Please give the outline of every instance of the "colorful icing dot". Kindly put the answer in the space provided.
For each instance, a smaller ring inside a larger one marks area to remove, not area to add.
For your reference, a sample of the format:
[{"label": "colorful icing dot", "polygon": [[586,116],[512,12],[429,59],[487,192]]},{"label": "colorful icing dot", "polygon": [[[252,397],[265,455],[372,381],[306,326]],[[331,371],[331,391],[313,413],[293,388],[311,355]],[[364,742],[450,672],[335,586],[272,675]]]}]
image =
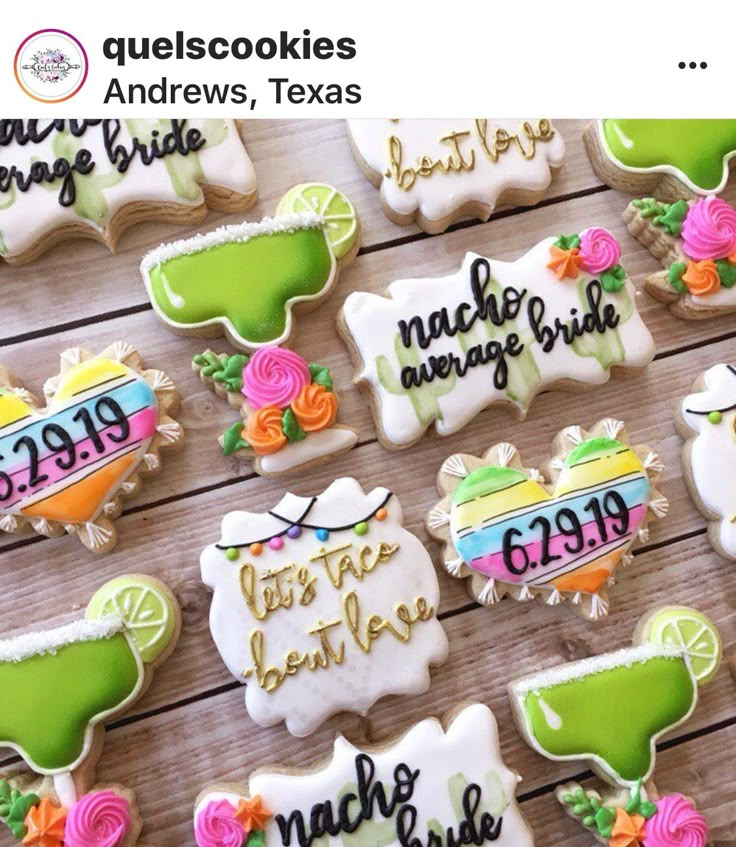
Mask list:
[{"label": "colorful icing dot", "polygon": [[296,539],[300,537],[302,533],[302,530],[300,526],[294,525],[287,530],[287,536],[291,539]]},{"label": "colorful icing dot", "polygon": [[363,521],[364,522],[360,522],[354,526],[354,532],[359,536],[363,536],[367,534],[369,527],[367,522]]},{"label": "colorful icing dot", "polygon": [[260,555],[263,549],[263,545],[259,542],[255,542],[249,546],[249,550],[252,556],[256,556]]},{"label": "colorful icing dot", "polygon": [[379,508],[375,515],[376,520],[381,521],[385,520],[388,514],[386,508]]},{"label": "colorful icing dot", "polygon": [[270,548],[274,550],[281,550],[284,546],[284,541],[282,537],[277,536],[270,539],[268,543]]},{"label": "colorful icing dot", "polygon": [[234,561],[238,559],[239,553],[238,548],[230,547],[225,550],[225,557],[230,561]]},{"label": "colorful icing dot", "polygon": [[315,534],[318,539],[323,542],[329,538],[329,531],[326,529],[317,529]]},{"label": "colorful icing dot", "polygon": [[722,420],[722,412],[713,410],[709,413],[707,417],[708,422],[712,424],[719,424]]}]

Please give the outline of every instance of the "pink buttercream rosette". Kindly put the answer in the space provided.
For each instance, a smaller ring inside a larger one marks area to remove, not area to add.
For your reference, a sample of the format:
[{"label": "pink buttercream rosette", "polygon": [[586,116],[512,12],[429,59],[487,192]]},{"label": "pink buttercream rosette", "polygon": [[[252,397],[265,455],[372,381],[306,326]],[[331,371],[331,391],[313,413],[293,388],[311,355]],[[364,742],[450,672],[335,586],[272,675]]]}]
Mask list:
[{"label": "pink buttercream rosette", "polygon": [[210,801],[198,814],[195,823],[195,837],[198,847],[242,847],[247,837],[246,831],[240,821],[236,819],[236,808],[228,800],[224,799]]},{"label": "pink buttercream rosette", "polygon": [[696,201],[688,210],[681,232],[683,250],[688,257],[697,261],[709,259],[716,260],[725,258],[736,253],[736,209],[721,199],[713,196]]},{"label": "pink buttercream rosette", "polygon": [[121,843],[130,829],[131,819],[129,807],[125,798],[109,790],[91,792],[81,797],[68,812],[65,825],[64,842],[65,847],[115,847]]},{"label": "pink buttercream rosette", "polygon": [[242,392],[252,409],[259,409],[265,406],[287,407],[311,381],[308,364],[302,357],[290,350],[278,347],[264,347],[254,353],[244,368]]},{"label": "pink buttercream rosette", "polygon": [[703,816],[693,807],[692,802],[679,793],[665,796],[656,801],[657,812],[646,821],[643,842],[646,847],[705,847],[708,837],[708,826]]},{"label": "pink buttercream rosette", "polygon": [[579,254],[582,259],[581,268],[591,274],[599,274],[611,269],[618,264],[621,254],[620,247],[616,238],[606,229],[599,227],[591,227],[581,233],[580,238]]}]

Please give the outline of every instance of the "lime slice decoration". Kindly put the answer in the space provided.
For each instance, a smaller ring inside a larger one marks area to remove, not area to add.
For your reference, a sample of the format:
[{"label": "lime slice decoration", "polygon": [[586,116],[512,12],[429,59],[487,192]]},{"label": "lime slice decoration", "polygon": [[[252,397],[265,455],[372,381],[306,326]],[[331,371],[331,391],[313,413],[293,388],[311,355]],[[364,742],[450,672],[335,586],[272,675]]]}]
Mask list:
[{"label": "lime slice decoration", "polygon": [[674,647],[689,657],[691,670],[698,684],[702,685],[712,679],[719,667],[722,653],[721,639],[717,629],[711,620],[701,613],[688,607],[669,607],[654,615],[647,624],[645,631],[646,640],[651,643],[668,647]]},{"label": "lime slice decoration", "polygon": [[147,664],[153,662],[169,645],[176,628],[176,615],[170,599],[157,581],[136,575],[119,577],[106,583],[94,594],[87,607],[85,615],[87,619],[101,619],[111,614],[121,619],[143,662]]},{"label": "lime slice decoration", "polygon": [[323,183],[303,183],[292,188],[282,198],[275,212],[279,215],[309,211],[315,212],[325,219],[324,232],[337,260],[343,257],[352,249],[358,234],[358,216],[352,204],[338,189]]}]

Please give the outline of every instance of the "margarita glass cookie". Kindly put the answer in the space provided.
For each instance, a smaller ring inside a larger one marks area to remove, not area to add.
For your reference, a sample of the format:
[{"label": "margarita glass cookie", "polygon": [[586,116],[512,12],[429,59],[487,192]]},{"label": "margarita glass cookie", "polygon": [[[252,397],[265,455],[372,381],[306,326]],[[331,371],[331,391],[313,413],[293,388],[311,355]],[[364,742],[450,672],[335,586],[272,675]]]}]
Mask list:
[{"label": "margarita glass cookie", "polygon": [[378,748],[361,749],[341,736],[336,737],[331,761],[310,771],[297,772],[276,767],[262,767],[250,777],[248,787],[225,783],[208,787],[198,796],[193,814],[197,847],[277,847],[307,847],[316,842],[334,847],[349,843],[395,847],[400,845],[493,843],[501,847],[533,847],[533,836],[514,797],[520,777],[506,766],[501,757],[496,719],[485,705],[475,704],[456,709],[445,727],[435,719],[422,720],[402,736]]},{"label": "margarita glass cookie", "polygon": [[556,796],[567,812],[603,843],[615,847],[703,847],[707,843],[708,825],[687,797],[680,794],[659,796],[651,780],[659,737],[685,722],[696,708],[699,686],[708,682],[718,670],[722,649],[718,631],[708,618],[692,608],[674,606],[656,608],[640,620],[635,633],[635,646],[551,668],[509,684],[509,695],[520,731],[529,745],[545,757],[557,761],[586,761],[611,788],[602,795],[573,783],[558,788]]},{"label": "margarita glass cookie", "polygon": [[525,467],[516,448],[507,442],[494,445],[481,457],[455,453],[444,462],[438,476],[438,488],[443,497],[427,516],[428,533],[442,544],[444,567],[451,576],[467,579],[470,594],[479,602],[491,607],[506,595],[518,601],[538,599],[552,606],[568,600],[579,615],[594,620],[608,613],[607,585],[613,584],[616,568],[631,561],[630,549],[640,540],[648,539],[648,521],[666,514],[670,504],[654,487],[663,465],[649,447],[631,446],[622,422],[608,418],[598,423],[588,432],[577,426],[567,427],[556,437],[552,447],[553,458],[540,470]]},{"label": "margarita glass cookie", "polygon": [[644,282],[645,290],[656,299],[668,304],[672,313],[681,318],[700,319],[736,311],[736,209],[720,198],[709,197],[691,201],[679,200],[673,203],[663,203],[651,198],[633,200],[624,212],[624,220],[631,234],[661,262],[665,270],[649,275]]},{"label": "margarita glass cookie", "polygon": [[256,177],[234,121],[206,119],[156,119],[32,120],[0,119],[0,146],[3,165],[0,169],[0,256],[10,263],[29,262],[59,242],[74,237],[94,238],[113,249],[124,229],[146,219],[194,225],[205,218],[208,208],[225,212],[246,211],[256,200]]},{"label": "margarita glass cookie", "polygon": [[344,710],[364,714],[381,697],[391,694],[423,693],[430,687],[429,666],[444,662],[448,648],[446,635],[436,616],[440,596],[437,578],[430,557],[417,538],[402,527],[402,507],[387,488],[376,488],[366,494],[354,478],[340,478],[319,495],[306,498],[287,493],[273,509],[263,513],[232,511],[223,518],[220,541],[205,548],[201,556],[202,580],[214,592],[210,615],[211,632],[221,657],[234,677],[246,684],[245,701],[249,715],[259,726],[272,726],[284,720],[288,731],[297,736],[308,735],[330,716]]},{"label": "margarita glass cookie", "polygon": [[550,387],[577,390],[606,383],[614,368],[643,369],[654,357],[654,341],[637,311],[636,292],[620,263],[621,248],[613,235],[601,227],[591,227],[576,234],[544,239],[518,260],[505,263],[468,252],[458,272],[440,278],[399,280],[391,284],[385,296],[362,292],[349,294],[337,324],[351,352],[356,370],[355,382],[369,392],[380,441],[388,450],[413,446],[431,425],[439,436],[454,434],[490,405],[502,404],[522,419],[536,394]]},{"label": "margarita glass cookie", "polygon": [[103,750],[104,724],[123,712],[141,697],[151,681],[153,672],[173,651],[180,632],[180,609],[171,591],[157,579],[140,575],[126,575],[105,583],[92,598],[82,620],[41,632],[31,632],[0,642],[0,744],[16,751],[34,774],[0,779],[0,820],[25,847],[135,847],[142,827],[133,792],[122,785],[95,785],[95,765]]},{"label": "margarita glass cookie", "polygon": [[736,478],[736,367],[722,363],[710,368],[697,379],[690,395],[684,398],[676,410],[675,421],[682,436],[686,441],[683,450],[683,464],[686,482],[692,498],[700,511],[708,521],[708,535],[713,548],[724,558],[736,561],[736,488],[733,483]]},{"label": "margarita glass cookie", "polygon": [[374,120],[358,119],[348,121],[349,135],[354,156],[364,174],[380,191],[384,212],[393,222],[403,225],[415,222],[427,233],[440,233],[456,221],[469,218],[487,221],[497,204],[533,205],[542,199],[556,172],[564,163],[566,144],[548,119],[470,119]]},{"label": "margarita glass cookie", "polygon": [[129,342],[117,341],[97,355],[78,347],[61,352],[60,374],[44,382],[44,408],[9,369],[0,367],[0,531],[16,533],[32,530],[47,537],[74,533],[92,553],[108,552],[118,540],[114,520],[121,512],[123,498],[137,493],[144,477],[161,471],[161,452],[179,450],[183,444],[183,427],[169,416],[178,409],[179,397],[173,382],[160,370],[146,369],[137,350]]},{"label": "margarita glass cookie", "polygon": [[736,119],[713,120],[687,119],[660,120],[656,119],[602,119],[589,124],[584,134],[585,145],[593,168],[600,179],[613,188],[631,194],[652,194],[662,201],[716,194],[724,189],[728,180],[731,159],[736,155]]},{"label": "margarita glass cookie", "polygon": [[280,200],[275,217],[219,228],[209,233],[159,246],[142,258],[141,272],[156,315],[174,331],[199,337],[216,337],[224,334],[238,350],[250,350],[284,343],[291,336],[294,314],[313,310],[330,293],[337,282],[339,271],[356,256],[360,243],[358,217],[350,201],[336,189],[324,184],[310,183],[295,186]]},{"label": "margarita glass cookie", "polygon": [[319,363],[309,363],[293,351],[280,347],[262,347],[251,354],[216,354],[209,350],[194,357],[193,368],[206,386],[239,410],[241,418],[226,430],[219,440],[225,456],[231,455],[251,461],[258,474],[269,476],[305,469],[348,451],[358,442],[357,431],[335,423],[338,411],[338,401],[330,370]]}]

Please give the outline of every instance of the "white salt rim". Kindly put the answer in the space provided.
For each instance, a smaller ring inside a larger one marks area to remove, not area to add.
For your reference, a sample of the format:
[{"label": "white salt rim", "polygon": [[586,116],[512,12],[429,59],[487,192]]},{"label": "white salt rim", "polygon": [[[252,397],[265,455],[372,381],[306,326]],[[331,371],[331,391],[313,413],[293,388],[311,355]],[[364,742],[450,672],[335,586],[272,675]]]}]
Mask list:
[{"label": "white salt rim", "polygon": [[206,234],[199,234],[193,237],[162,244],[147,253],[142,259],[141,270],[148,270],[155,266],[180,256],[192,254],[225,244],[235,242],[245,242],[257,236],[288,232],[308,228],[316,228],[324,226],[325,220],[323,216],[309,210],[275,217],[267,217],[257,222],[251,222],[222,226]]},{"label": "white salt rim", "polygon": [[559,666],[512,684],[514,693],[519,697],[532,692],[537,693],[550,686],[575,680],[611,669],[643,662],[656,657],[666,657],[671,658],[682,657],[686,654],[681,648],[653,644],[652,643],[608,653]]},{"label": "white salt rim", "polygon": [[0,642],[0,662],[18,662],[36,655],[47,653],[54,653],[60,649],[73,643],[109,638],[124,628],[124,622],[116,615],[109,615],[100,620],[78,620],[66,625],[50,630],[26,633]]}]

